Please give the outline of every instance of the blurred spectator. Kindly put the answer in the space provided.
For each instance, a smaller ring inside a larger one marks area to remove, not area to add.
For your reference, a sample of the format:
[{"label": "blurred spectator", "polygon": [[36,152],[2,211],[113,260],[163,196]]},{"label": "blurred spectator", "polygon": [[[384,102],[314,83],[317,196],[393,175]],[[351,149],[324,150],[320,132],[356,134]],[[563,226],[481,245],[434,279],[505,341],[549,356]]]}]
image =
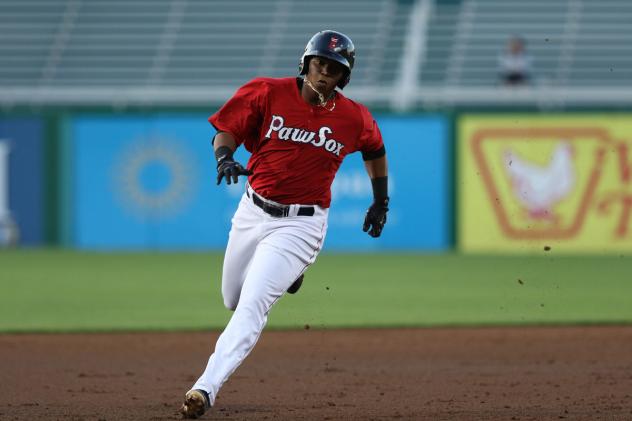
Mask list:
[{"label": "blurred spectator", "polygon": [[524,39],[515,35],[507,41],[506,51],[500,54],[498,59],[499,69],[499,74],[502,84],[510,86],[526,85],[530,83],[532,68],[532,60],[526,51],[526,43]]}]

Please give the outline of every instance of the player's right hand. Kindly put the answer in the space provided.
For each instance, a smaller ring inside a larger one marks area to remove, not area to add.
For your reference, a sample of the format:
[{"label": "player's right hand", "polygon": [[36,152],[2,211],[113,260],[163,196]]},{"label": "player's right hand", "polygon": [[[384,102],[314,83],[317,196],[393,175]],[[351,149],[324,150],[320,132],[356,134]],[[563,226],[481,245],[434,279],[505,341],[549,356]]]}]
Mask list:
[{"label": "player's right hand", "polygon": [[241,164],[235,161],[231,158],[227,158],[218,163],[217,169],[218,173],[217,178],[217,186],[221,183],[222,178],[226,178],[226,184],[231,185],[231,178],[234,184],[237,184],[238,180],[238,175],[247,176],[251,174],[251,172],[243,167]]}]

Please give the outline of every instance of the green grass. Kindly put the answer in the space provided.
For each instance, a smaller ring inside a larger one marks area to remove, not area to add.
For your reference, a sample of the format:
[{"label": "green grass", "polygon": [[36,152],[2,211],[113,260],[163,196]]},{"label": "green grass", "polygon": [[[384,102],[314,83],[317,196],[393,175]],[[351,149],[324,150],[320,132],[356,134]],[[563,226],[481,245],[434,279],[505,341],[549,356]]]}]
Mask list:
[{"label": "green grass", "polygon": [[[402,254],[322,254],[315,265],[308,270],[303,288],[297,295],[284,297],[271,312],[269,328],[334,327],[535,324],[631,323],[632,319],[632,260],[626,257],[612,256],[557,256],[552,252],[539,256],[523,257]],[[221,254],[205,253],[91,253],[56,250],[2,250],[0,254],[0,332],[219,329],[224,327],[231,313],[223,307],[220,290]]]}]

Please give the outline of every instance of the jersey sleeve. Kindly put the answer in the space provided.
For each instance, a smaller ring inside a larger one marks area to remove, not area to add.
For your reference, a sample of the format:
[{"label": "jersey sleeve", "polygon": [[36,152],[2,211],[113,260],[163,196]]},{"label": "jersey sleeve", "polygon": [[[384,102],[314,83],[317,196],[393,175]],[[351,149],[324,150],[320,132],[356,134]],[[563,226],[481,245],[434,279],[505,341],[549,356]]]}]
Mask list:
[{"label": "jersey sleeve", "polygon": [[219,110],[208,119],[210,123],[214,126],[216,130],[231,133],[235,139],[237,145],[246,144],[246,149],[251,150],[253,145],[251,144],[256,141],[259,129],[262,122],[265,111],[268,86],[266,82],[260,79],[254,79],[241,87],[237,91]]},{"label": "jersey sleeve", "polygon": [[361,105],[360,110],[362,126],[359,138],[359,144],[357,149],[363,153],[363,155],[370,155],[374,153],[379,153],[384,150],[384,145],[381,133],[377,124],[368,110],[365,106]]}]

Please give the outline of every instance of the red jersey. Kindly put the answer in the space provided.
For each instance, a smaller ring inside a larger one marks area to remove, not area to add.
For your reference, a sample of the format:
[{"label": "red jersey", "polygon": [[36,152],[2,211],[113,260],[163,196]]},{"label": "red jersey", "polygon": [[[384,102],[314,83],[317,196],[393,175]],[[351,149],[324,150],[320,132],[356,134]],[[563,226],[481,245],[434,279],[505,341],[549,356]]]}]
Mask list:
[{"label": "red jersey", "polygon": [[328,209],[331,199],[331,184],[345,156],[356,151],[375,152],[384,146],[379,128],[366,107],[345,97],[339,92],[335,92],[335,99],[328,102],[327,107],[336,106],[330,111],[323,107],[309,104],[302,98],[296,78],[256,78],[240,88],[209,121],[217,130],[231,133],[239,146],[243,144],[251,154],[247,167],[252,173],[247,180],[256,192],[268,199],[284,204],[315,204]]}]

